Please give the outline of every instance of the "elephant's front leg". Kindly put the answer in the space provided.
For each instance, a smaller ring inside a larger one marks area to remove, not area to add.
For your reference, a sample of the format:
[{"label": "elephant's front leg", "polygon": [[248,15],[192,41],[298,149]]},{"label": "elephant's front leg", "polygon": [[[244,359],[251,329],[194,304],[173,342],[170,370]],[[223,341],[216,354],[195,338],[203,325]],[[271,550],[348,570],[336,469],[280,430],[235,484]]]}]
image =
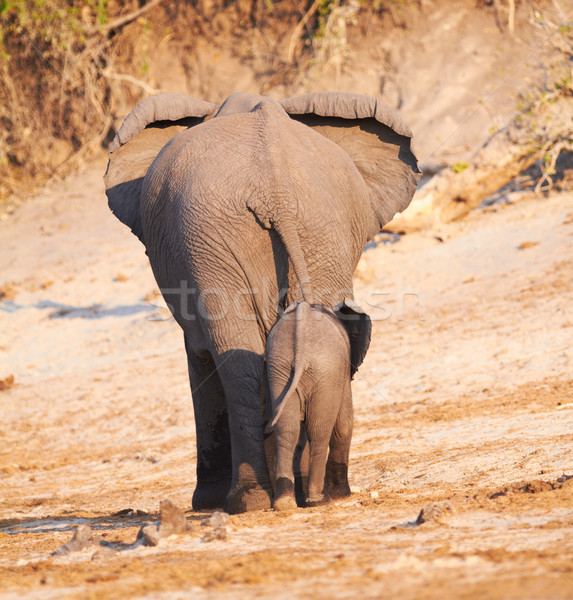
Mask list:
[{"label": "elephant's front leg", "polygon": [[200,355],[193,353],[186,339],[186,345],[196,427],[197,449],[197,485],[193,495],[192,505],[195,510],[202,510],[222,507],[229,491],[232,477],[231,446],[226,401],[224,391],[212,357],[206,352]]},{"label": "elephant's front leg", "polygon": [[230,490],[225,502],[225,510],[232,514],[261,509],[270,508],[273,492],[265,455],[264,444],[260,388],[264,366],[263,354],[240,349],[233,349],[220,354],[216,360],[219,374],[223,383],[227,400],[232,451],[232,480]]},{"label": "elephant's front leg", "polygon": [[326,466],[326,470],[324,486],[324,494],[330,498],[337,498],[346,497],[351,495],[350,487],[348,481],[348,469],[349,455],[353,426],[353,410],[350,380],[345,385],[344,393],[336,422],[330,440],[330,450]]}]

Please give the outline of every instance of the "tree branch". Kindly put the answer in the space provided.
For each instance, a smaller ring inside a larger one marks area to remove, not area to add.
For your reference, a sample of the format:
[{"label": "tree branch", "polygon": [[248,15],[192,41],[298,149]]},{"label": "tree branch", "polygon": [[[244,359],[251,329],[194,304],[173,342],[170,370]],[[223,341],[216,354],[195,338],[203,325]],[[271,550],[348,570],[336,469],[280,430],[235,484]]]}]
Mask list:
[{"label": "tree branch", "polygon": [[508,15],[508,28],[510,35],[514,35],[515,25],[515,0],[509,0]]},{"label": "tree branch", "polygon": [[307,23],[317,10],[320,4],[320,0],[315,0],[311,6],[301,20],[294,29],[290,39],[288,52],[287,59],[288,64],[292,64],[294,59],[294,54],[296,46],[299,41],[303,29]]},{"label": "tree branch", "polygon": [[108,68],[105,68],[101,73],[105,78],[112,79],[121,81],[125,81],[142,88],[146,92],[151,95],[159,94],[161,91],[150,86],[145,82],[130,75],[126,74],[115,73]]},{"label": "tree branch", "polygon": [[135,11],[112,21],[101,26],[93,26],[89,31],[93,33],[100,31],[105,31],[104,32],[120,28],[135,20],[140,16],[159,4],[164,0],[152,0],[136,11]]}]

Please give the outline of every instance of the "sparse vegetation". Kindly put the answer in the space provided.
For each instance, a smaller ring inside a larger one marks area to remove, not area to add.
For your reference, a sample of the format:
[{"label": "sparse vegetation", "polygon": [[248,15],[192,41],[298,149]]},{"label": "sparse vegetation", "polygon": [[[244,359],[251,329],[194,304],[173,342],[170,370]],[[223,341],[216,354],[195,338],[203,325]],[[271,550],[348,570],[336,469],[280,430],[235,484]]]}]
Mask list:
[{"label": "sparse vegetation", "polygon": [[2,125],[0,132],[0,173],[3,184],[0,194],[13,190],[21,182],[32,177],[40,177],[53,172],[71,156],[86,149],[86,143],[103,140],[110,123],[109,114],[104,107],[109,101],[111,91],[100,73],[108,64],[111,41],[100,28],[108,20],[107,1],[100,0],[89,2],[53,2],[41,0],[15,0],[3,2],[0,7],[0,24],[3,33],[1,42],[2,66],[0,70],[0,118]]},{"label": "sparse vegetation", "polygon": [[452,171],[455,173],[460,173],[462,172],[469,167],[469,163],[461,161],[456,163],[451,166]]}]

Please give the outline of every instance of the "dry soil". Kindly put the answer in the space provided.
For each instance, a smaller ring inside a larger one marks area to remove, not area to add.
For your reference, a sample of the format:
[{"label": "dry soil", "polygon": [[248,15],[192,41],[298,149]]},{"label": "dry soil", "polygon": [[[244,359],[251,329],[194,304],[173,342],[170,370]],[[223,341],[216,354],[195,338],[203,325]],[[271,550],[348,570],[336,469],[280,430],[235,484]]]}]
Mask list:
[{"label": "dry soil", "polygon": [[[282,514],[266,511],[230,517],[226,540],[201,542],[205,514],[190,511],[195,478],[194,426],[181,333],[161,303],[142,245],[108,212],[103,191],[103,161],[61,184],[47,188],[0,225],[0,438],[0,598],[22,598],[253,598],[573,598],[573,420],[572,336],[573,332],[573,196],[525,197],[511,204],[475,211],[467,221],[367,249],[356,275],[357,298],[374,319],[372,347],[354,382],[356,421],[350,468],[353,496],[328,506]],[[161,540],[157,547],[132,546],[140,527],[157,519],[160,501],[166,498],[182,508],[195,529],[191,534]],[[108,545],[54,558],[51,554],[69,540],[79,524],[88,524]]]}]

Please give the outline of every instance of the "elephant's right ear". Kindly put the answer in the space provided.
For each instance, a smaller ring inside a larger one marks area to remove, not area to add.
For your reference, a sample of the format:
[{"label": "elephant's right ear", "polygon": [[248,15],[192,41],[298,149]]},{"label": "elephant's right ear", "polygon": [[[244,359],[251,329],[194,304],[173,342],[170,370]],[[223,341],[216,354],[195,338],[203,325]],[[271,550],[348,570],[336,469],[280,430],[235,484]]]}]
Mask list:
[{"label": "elephant's right ear", "polygon": [[104,178],[109,207],[116,217],[131,229],[136,236],[143,242],[139,203],[143,179],[149,167],[160,151],[175,135],[202,122],[217,109],[217,105],[193,98],[184,94],[162,94],[142,100],[127,116],[111,144],[107,170]]},{"label": "elephant's right ear", "polygon": [[351,377],[353,377],[365,358],[367,352],[371,341],[371,320],[368,314],[364,312],[360,306],[351,299],[347,298],[332,309],[344,327],[349,337],[350,347]]},{"label": "elephant's right ear", "polygon": [[280,102],[283,109],[293,118],[312,128],[344,149],[351,158],[364,180],[369,192],[373,217],[369,225],[369,240],[398,212],[405,210],[414,195],[421,173],[418,168],[416,158],[411,148],[412,132],[395,111],[377,99],[359,94],[343,92],[315,92],[286,99]]}]

